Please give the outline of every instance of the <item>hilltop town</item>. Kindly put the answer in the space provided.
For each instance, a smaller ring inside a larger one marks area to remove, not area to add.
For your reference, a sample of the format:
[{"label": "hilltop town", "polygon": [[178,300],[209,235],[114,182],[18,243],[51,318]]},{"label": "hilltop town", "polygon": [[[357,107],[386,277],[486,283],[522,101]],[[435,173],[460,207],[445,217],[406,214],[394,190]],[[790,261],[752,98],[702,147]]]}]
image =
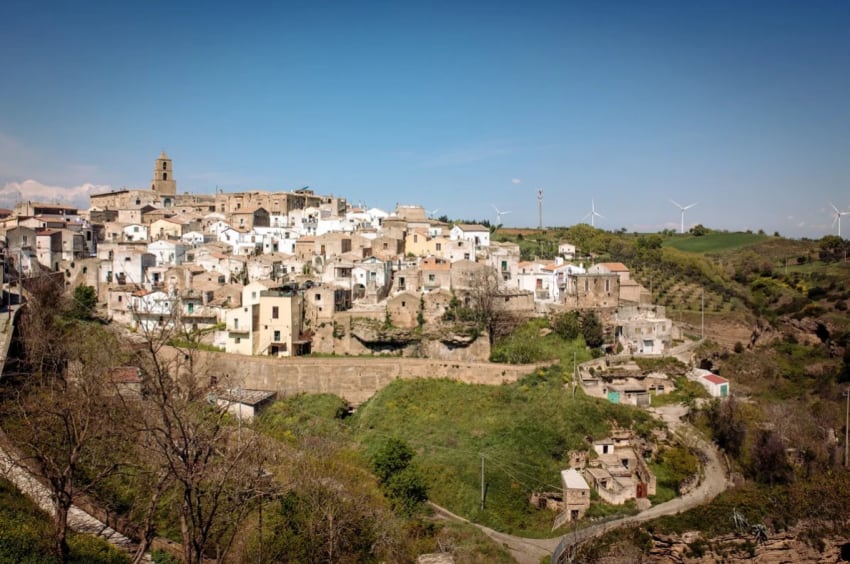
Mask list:
[{"label": "hilltop town", "polygon": [[[521,260],[519,244],[493,241],[489,225],[444,222],[429,216],[422,205],[398,205],[392,211],[354,206],[342,197],[315,194],[310,188],[278,192],[256,191],[208,194],[179,193],[172,161],[163,151],[155,161],[150,188],[121,190],[92,195],[88,211],[57,204],[22,201],[3,218],[10,267],[25,276],[51,272],[60,273],[69,289],[82,285],[94,288],[104,317],[140,330],[172,323],[216,349],[234,354],[285,357],[312,353],[342,355],[387,354],[461,360],[488,360],[494,335],[517,320],[569,310],[597,310],[610,331],[619,336],[621,348],[631,353],[661,354],[678,335],[661,308],[651,307],[649,292],[630,277],[629,269],[622,263],[590,264],[569,241],[561,242],[555,259]],[[478,334],[486,326],[490,340]]]}]

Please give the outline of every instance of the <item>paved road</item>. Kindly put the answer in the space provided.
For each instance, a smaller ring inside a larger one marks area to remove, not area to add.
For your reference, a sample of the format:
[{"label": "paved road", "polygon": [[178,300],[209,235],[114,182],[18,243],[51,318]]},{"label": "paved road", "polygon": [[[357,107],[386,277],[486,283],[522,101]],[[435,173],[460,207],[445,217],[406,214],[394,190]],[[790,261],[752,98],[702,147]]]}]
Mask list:
[{"label": "paved road", "polygon": [[[684,441],[701,453],[703,464],[703,474],[700,484],[689,493],[635,515],[583,528],[564,536],[546,539],[538,539],[514,536],[496,531],[481,525],[475,525],[491,538],[508,549],[519,564],[539,564],[542,558],[552,555],[562,540],[569,547],[573,547],[583,542],[616,528],[647,521],[663,516],[675,514],[709,502],[728,487],[727,475],[725,465],[716,448],[700,436],[694,428],[680,419],[687,409],[678,405],[649,409],[658,417],[667,423],[671,431],[680,435]],[[446,518],[469,523],[469,521],[435,504],[431,504],[437,514]]]}]

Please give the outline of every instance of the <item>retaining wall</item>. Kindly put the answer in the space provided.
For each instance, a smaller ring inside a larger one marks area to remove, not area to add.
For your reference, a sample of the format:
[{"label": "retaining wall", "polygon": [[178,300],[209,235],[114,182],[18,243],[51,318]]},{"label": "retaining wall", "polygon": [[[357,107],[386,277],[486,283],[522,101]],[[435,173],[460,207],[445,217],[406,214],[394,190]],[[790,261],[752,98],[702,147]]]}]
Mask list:
[{"label": "retaining wall", "polygon": [[206,372],[223,383],[227,381],[245,388],[274,391],[281,395],[292,395],[300,393],[329,393],[337,395],[356,405],[363,403],[378,391],[396,379],[431,378],[446,378],[467,383],[495,385],[513,382],[546,364],[524,365],[511,365],[488,363],[467,363],[425,359],[366,357],[307,358],[301,357],[278,358],[252,357],[222,353],[203,352],[201,356]]}]

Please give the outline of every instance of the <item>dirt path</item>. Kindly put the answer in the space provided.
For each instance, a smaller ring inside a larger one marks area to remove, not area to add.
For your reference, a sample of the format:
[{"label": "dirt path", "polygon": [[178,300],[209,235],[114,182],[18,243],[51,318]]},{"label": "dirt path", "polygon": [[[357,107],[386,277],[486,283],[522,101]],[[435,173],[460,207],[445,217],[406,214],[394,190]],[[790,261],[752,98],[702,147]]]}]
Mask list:
[{"label": "dirt path", "polygon": [[[667,423],[672,432],[678,434],[681,439],[700,453],[700,457],[703,464],[700,484],[691,492],[632,516],[589,526],[560,537],[545,539],[526,538],[499,532],[484,526],[472,523],[495,541],[508,549],[518,564],[539,564],[542,558],[553,555],[556,550],[561,554],[568,553],[581,543],[616,528],[648,521],[662,516],[675,514],[709,502],[728,487],[726,468],[716,448],[701,437],[691,425],[680,420],[686,412],[686,407],[676,405],[650,409],[648,410]],[[468,520],[432,503],[433,507],[439,516],[449,519],[470,523]]]}]

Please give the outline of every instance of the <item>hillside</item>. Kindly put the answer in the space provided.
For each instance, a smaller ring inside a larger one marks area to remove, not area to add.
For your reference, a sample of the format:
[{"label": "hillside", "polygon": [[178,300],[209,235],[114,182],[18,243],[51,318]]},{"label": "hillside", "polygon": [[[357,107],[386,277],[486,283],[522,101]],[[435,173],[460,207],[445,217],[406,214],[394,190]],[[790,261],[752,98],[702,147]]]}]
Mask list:
[{"label": "hillside", "polygon": [[[850,531],[850,509],[830,501],[849,486],[843,462],[845,424],[845,390],[850,380],[850,264],[846,259],[850,244],[832,235],[818,240],[791,240],[762,234],[709,232],[699,235],[605,233],[582,225],[548,234],[555,246],[559,240],[571,241],[596,261],[619,260],[631,268],[632,276],[652,291],[654,302],[667,306],[668,315],[698,336],[704,311],[706,342],[697,352],[695,362],[731,380],[734,398],[724,403],[709,403],[691,414],[691,419],[727,453],[736,486],[705,507],[651,523],[643,528],[610,534],[585,548],[585,559],[616,562],[632,554],[651,554],[661,561],[679,554],[689,558],[732,559],[770,556],[779,542],[801,558],[842,552]],[[750,525],[737,526],[732,518],[737,510]],[[760,527],[764,536],[754,537],[750,526]],[[547,248],[537,233],[535,248]]]}]

